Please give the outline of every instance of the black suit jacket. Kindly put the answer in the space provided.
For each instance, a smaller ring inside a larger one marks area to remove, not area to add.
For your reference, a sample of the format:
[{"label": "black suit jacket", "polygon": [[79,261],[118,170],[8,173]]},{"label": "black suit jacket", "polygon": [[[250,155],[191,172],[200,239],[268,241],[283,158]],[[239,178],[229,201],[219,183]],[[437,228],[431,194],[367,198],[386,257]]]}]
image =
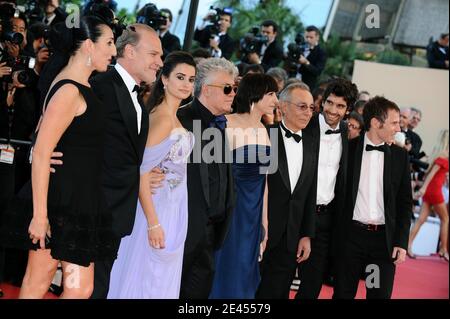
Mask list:
[{"label": "black suit jacket", "polygon": [[[439,45],[438,41],[435,41],[427,47],[427,57],[428,63],[430,68],[444,69],[448,69],[448,68],[445,64],[445,60],[449,60],[449,49],[448,47],[444,48]],[[440,50],[440,47],[444,49],[445,53]]]},{"label": "black suit jacket", "polygon": [[[338,224],[338,222],[344,208],[345,200],[345,193],[347,174],[348,146],[348,127],[345,121],[341,121],[339,126],[342,143],[342,152],[339,164],[339,169],[337,173],[335,187],[334,191],[335,195],[333,201],[328,205],[331,205],[333,214],[332,218],[333,220],[333,226]],[[320,151],[320,131],[319,116],[315,115],[310,121],[306,129],[311,130],[317,144],[316,146],[319,153]],[[337,227],[332,227],[331,252],[335,253],[336,249],[337,235]],[[318,172],[319,166],[318,160],[316,169]]]},{"label": "black suit jacket", "polygon": [[[235,44],[233,39],[227,34],[220,36],[219,47],[222,52],[222,57],[223,57],[229,60],[231,57],[235,48]],[[203,30],[195,29],[194,36],[194,40],[198,41],[201,47],[209,49],[210,46],[211,26],[206,26]]]},{"label": "black suit jacket", "polygon": [[[67,17],[67,13],[62,9],[59,7],[55,9],[54,14],[55,12],[55,17],[49,25],[51,27],[52,27],[56,24],[60,22],[64,22],[65,21]],[[45,17],[43,22],[45,23]]]},{"label": "black suit jacket", "polygon": [[313,48],[307,58],[310,63],[309,65],[301,65],[298,70],[302,77],[302,81],[307,84],[312,91],[315,87],[318,79],[325,67],[327,58],[325,51],[318,45]]},{"label": "black suit jacket", "polygon": [[140,167],[148,133],[149,121],[147,112],[143,110],[142,115],[141,130],[139,136],[137,129],[137,114],[126,85],[117,71],[113,68],[108,71],[94,77],[90,82],[95,93],[105,105],[106,128],[104,148],[104,155],[102,177],[102,185],[109,207],[113,216],[113,229],[117,236],[122,237],[131,234],[134,222],[138,198],[140,173]]},{"label": "black suit jacket", "polygon": [[[282,130],[277,123],[276,125],[269,126],[269,135],[274,129],[277,131],[278,155],[278,170],[273,174],[268,175],[268,233],[267,252],[278,245],[284,234],[286,234],[287,240],[286,244],[289,251],[296,252],[299,240],[304,237],[314,237],[315,229],[315,214],[317,179],[317,165],[318,153],[316,137],[312,134],[311,130],[302,130],[303,156],[303,162],[301,172],[294,191],[291,193],[288,165],[282,133]],[[272,143],[272,150],[275,148]]]},{"label": "black suit jacket", "polygon": [[[395,145],[386,146],[386,151],[384,154],[384,167],[383,182],[385,225],[386,240],[389,256],[391,256],[393,247],[399,247],[407,249],[409,235],[412,200],[410,177],[409,162],[407,151]],[[348,173],[345,208],[340,222],[339,232],[340,246],[344,243],[350,225],[353,218],[353,213],[356,201],[361,173],[361,165],[365,134],[349,141],[348,164]]]},{"label": "black suit jacket", "polygon": [[[206,236],[207,225],[209,221],[210,212],[209,179],[208,164],[201,159],[200,163],[194,163],[196,154],[200,154],[207,143],[199,136],[207,126],[201,120],[199,108],[204,107],[196,98],[192,102],[179,109],[177,116],[184,128],[189,131],[195,133],[195,145],[189,162],[187,166],[188,207],[188,231],[185,246],[185,253],[191,252],[201,240],[204,240]],[[232,170],[230,164],[224,163],[218,165],[226,165],[228,181],[226,189],[226,203],[224,220],[214,223],[215,230],[214,249],[217,249],[221,247],[225,238],[233,209],[235,199],[234,195]],[[194,120],[201,124],[201,132],[194,131]]]},{"label": "black suit jacket", "polygon": [[261,64],[266,72],[270,67],[276,67],[282,62],[283,58],[283,48],[281,44],[277,41],[276,40],[270,44],[269,45],[266,50],[262,59]]},{"label": "black suit jacket", "polygon": [[181,50],[181,47],[179,38],[168,31],[167,31],[161,39],[161,41],[163,49],[163,59],[162,57],[163,61],[167,55],[173,51]]}]

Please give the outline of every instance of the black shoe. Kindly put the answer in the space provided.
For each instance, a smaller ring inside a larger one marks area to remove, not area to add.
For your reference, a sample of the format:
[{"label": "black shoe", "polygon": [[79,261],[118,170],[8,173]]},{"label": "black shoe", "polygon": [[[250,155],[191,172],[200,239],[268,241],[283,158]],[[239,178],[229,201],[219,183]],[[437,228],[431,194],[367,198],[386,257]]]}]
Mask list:
[{"label": "black shoe", "polygon": [[50,292],[56,295],[56,296],[60,296],[62,294],[63,290],[64,289],[60,286],[53,284],[51,284],[49,288],[49,292]]},{"label": "black shoe", "polygon": [[2,298],[4,296],[4,292],[0,289],[0,298]]}]

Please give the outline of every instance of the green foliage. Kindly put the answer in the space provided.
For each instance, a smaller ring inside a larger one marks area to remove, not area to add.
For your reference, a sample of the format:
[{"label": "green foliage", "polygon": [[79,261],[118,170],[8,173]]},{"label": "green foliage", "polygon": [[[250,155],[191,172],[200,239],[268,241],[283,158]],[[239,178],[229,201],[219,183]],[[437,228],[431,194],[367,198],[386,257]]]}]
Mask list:
[{"label": "green foliage", "polygon": [[324,71],[321,76],[322,80],[334,76],[345,77],[349,77],[353,65],[353,61],[358,58],[361,58],[361,54],[358,53],[356,49],[356,43],[347,41],[342,41],[339,37],[335,35],[331,35],[328,39],[328,41],[321,44],[323,47],[327,55],[327,62]]},{"label": "green foliage", "polygon": [[406,66],[410,66],[412,64],[411,63],[408,57],[398,51],[394,50],[385,50],[380,53],[376,55],[375,61],[381,63],[389,64]]}]

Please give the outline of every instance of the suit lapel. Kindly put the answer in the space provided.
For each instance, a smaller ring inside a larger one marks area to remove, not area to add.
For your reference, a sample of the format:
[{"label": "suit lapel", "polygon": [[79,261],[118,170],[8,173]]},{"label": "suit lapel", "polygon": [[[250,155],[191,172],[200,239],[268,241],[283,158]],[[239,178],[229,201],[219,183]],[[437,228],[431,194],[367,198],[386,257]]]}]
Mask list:
[{"label": "suit lapel", "polygon": [[391,162],[391,147],[390,147],[386,144],[386,149],[384,153],[384,159],[383,180],[383,193],[385,212],[385,216],[388,211],[386,208],[389,207],[389,193],[391,182],[391,171],[392,167]]},{"label": "suit lapel", "polygon": [[301,187],[301,186],[304,181],[306,174],[310,174],[311,168],[311,164],[314,152],[313,142],[314,138],[314,135],[309,133],[307,130],[302,130],[303,155],[303,158],[301,172],[294,189],[293,195],[302,188]]},{"label": "suit lapel", "polygon": [[118,103],[119,108],[131,139],[134,147],[137,153],[139,153],[138,141],[137,120],[137,114],[133,102],[126,86],[124,82],[115,69],[113,74],[117,79],[113,83],[114,89]]},{"label": "suit lapel", "polygon": [[278,168],[281,176],[284,183],[286,187],[289,191],[291,193],[289,174],[287,162],[286,151],[282,134],[282,130],[279,126],[277,127],[278,131],[278,141],[279,149]]},{"label": "suit lapel", "polygon": [[361,135],[355,150],[353,166],[354,172],[353,171],[352,193],[352,207],[354,207],[359,186],[360,175],[361,171],[362,158],[364,142],[364,135]]},{"label": "suit lapel", "polygon": [[[208,209],[211,205],[210,200],[209,177],[209,175],[208,164],[201,160],[199,164],[199,171],[201,183],[203,190],[204,197],[207,204]],[[196,103],[199,103],[195,98],[191,105],[192,113],[192,121],[196,120],[200,120],[201,122],[201,117],[198,108],[201,106]],[[202,138],[200,142],[201,144],[201,151],[203,151],[203,147],[205,146],[206,142]],[[203,128],[202,129],[202,134],[203,132]],[[198,142],[197,140],[196,143]],[[203,126],[203,122],[202,125]]]}]

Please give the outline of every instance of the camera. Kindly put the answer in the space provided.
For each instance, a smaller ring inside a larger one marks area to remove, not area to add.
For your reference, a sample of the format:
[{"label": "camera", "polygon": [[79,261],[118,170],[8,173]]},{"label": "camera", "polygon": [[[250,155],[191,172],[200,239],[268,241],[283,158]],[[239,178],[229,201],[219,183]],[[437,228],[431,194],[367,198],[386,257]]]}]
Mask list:
[{"label": "camera", "polygon": [[1,53],[1,57],[0,61],[1,63],[6,62],[7,66],[11,67],[12,71],[11,75],[2,77],[2,81],[8,83],[13,83],[13,75],[17,72],[17,81],[22,85],[29,86],[33,83],[34,77],[32,73],[36,63],[36,59],[29,56],[21,55],[16,58],[6,55],[4,51]]},{"label": "camera", "polygon": [[24,39],[22,34],[12,31],[10,19],[19,17],[20,11],[11,4],[9,3],[4,3],[0,5],[0,26],[1,30],[0,37],[0,41],[7,41],[18,45],[22,43]]},{"label": "camera", "polygon": [[244,56],[251,53],[259,53],[261,50],[262,45],[267,43],[268,41],[268,37],[264,36],[259,33],[259,28],[257,27],[253,27],[240,41],[240,50]]},{"label": "camera", "polygon": [[210,30],[210,38],[213,39],[220,33],[220,23],[221,16],[225,14],[231,16],[232,14],[232,9],[230,8],[226,8],[222,9],[218,8],[214,8],[213,6],[210,6],[207,16],[209,21],[211,25]]},{"label": "camera", "polygon": [[169,17],[167,13],[159,11],[156,6],[155,4],[149,3],[142,8],[142,9],[138,11],[137,16],[137,23],[147,24],[155,30],[159,30],[162,25],[166,25],[167,23],[168,17]]},{"label": "camera", "polygon": [[45,12],[45,7],[50,4],[50,0],[28,0],[25,4],[25,14],[28,18],[29,19],[31,24],[36,21],[40,21],[44,18]]},{"label": "camera", "polygon": [[286,69],[288,73],[289,77],[295,77],[297,73],[298,69],[298,63],[299,59],[304,53],[306,49],[308,44],[306,43],[305,39],[301,33],[297,33],[296,37],[295,38],[295,42],[288,45],[287,61],[287,65]]}]

